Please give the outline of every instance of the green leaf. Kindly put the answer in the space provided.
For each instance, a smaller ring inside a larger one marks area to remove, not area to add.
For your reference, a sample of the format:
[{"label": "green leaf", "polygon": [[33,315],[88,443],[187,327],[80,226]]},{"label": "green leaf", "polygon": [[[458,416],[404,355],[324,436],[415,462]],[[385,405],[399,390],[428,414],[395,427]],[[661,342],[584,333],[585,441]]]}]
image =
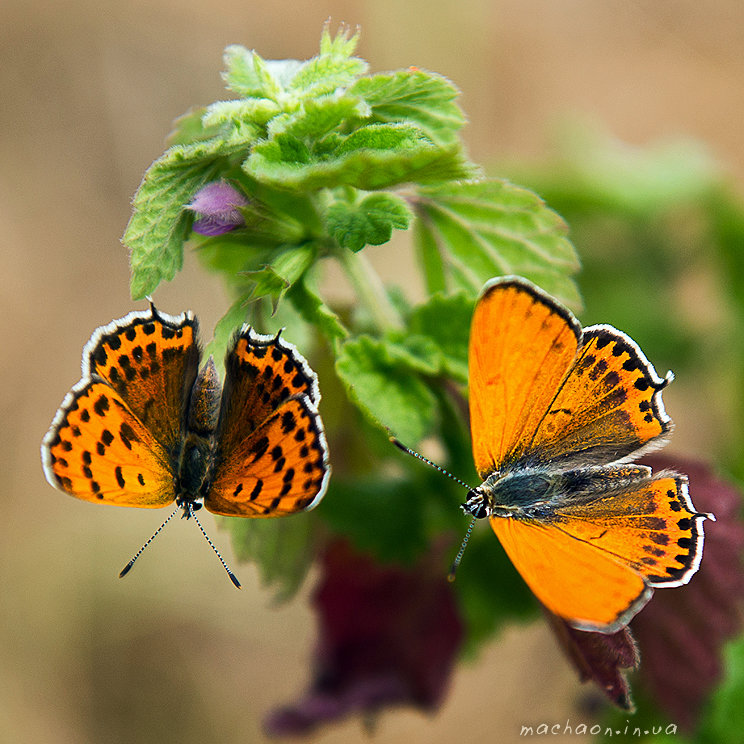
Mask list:
[{"label": "green leaf", "polygon": [[330,29],[330,23],[325,23],[323,29],[320,42],[320,56],[337,56],[343,58],[349,58],[355,51],[359,41],[360,36],[360,32],[358,28],[354,34],[351,33],[351,29],[343,24],[339,28],[335,36],[331,36]]},{"label": "green leaf", "polygon": [[329,342],[334,350],[337,351],[340,343],[348,337],[348,332],[338,317],[323,301],[316,291],[310,288],[305,276],[288,290],[287,297],[302,318],[308,323],[317,327]]},{"label": "green leaf", "polygon": [[336,361],[336,371],[348,390],[350,397],[371,421],[388,428],[403,441],[415,444],[431,430],[436,416],[436,399],[432,392],[416,373],[412,372],[400,353],[390,352],[388,344],[365,335],[343,343]]},{"label": "green leaf", "polygon": [[329,206],[325,216],[328,234],[342,246],[356,252],[368,245],[380,245],[390,240],[393,229],[407,229],[411,214],[404,200],[394,194],[386,193],[375,193],[367,196],[359,202],[352,204],[344,200],[335,202]]},{"label": "green leaf", "polygon": [[335,37],[331,37],[326,25],[322,35],[319,55],[301,64],[291,81],[289,88],[305,98],[320,96],[349,85],[368,70],[368,64],[360,58],[351,56],[356,48],[359,37],[358,32],[351,36],[349,29],[341,28]]},{"label": "green leaf", "polygon": [[574,248],[566,236],[566,224],[533,193],[497,178],[420,188],[414,208],[420,221],[417,239],[426,241],[429,252],[432,241],[437,245],[454,282],[471,293],[478,292],[487,280],[497,275],[516,274],[530,278],[559,299],[576,308],[580,306],[579,294],[570,276],[577,271],[579,264]]},{"label": "green leaf", "polygon": [[272,245],[246,245],[245,236],[240,234],[241,231],[232,231],[219,236],[211,237],[203,236],[192,233],[189,244],[194,246],[194,251],[203,264],[211,270],[223,273],[233,284],[239,275],[258,270],[269,261],[277,246]]},{"label": "green leaf", "polygon": [[[237,100],[219,101],[209,105],[203,115],[203,126],[208,127],[217,127],[225,125],[239,126],[248,124],[262,127],[281,112],[280,107],[273,101],[267,98],[250,98]],[[256,129],[256,137],[260,135],[260,130]]]},{"label": "green leaf", "polygon": [[738,740],[744,728],[744,709],[741,704],[744,697],[744,638],[741,637],[727,644],[724,650],[724,677],[719,687],[713,694],[707,706],[695,741],[704,744],[715,744],[719,742],[732,742]]},{"label": "green leaf", "polygon": [[390,331],[385,336],[385,349],[387,356],[390,361],[422,374],[431,376],[439,374],[443,367],[443,356],[437,344],[431,339],[425,336],[399,331]]},{"label": "green leaf", "polygon": [[211,139],[221,134],[222,130],[221,124],[209,125],[204,124],[204,117],[207,111],[207,107],[197,107],[176,118],[173,123],[173,128],[167,138],[168,145],[186,145]]},{"label": "green leaf", "polygon": [[139,299],[152,292],[162,280],[170,280],[181,267],[183,259],[183,244],[191,230],[192,216],[185,208],[198,189],[224,172],[229,157],[246,146],[242,132],[237,131],[229,138],[217,138],[189,145],[174,145],[150,166],[133,200],[133,213],[122,239],[130,249],[131,279],[131,294],[134,299]]},{"label": "green leaf", "polygon": [[290,287],[297,282],[314,260],[317,251],[313,244],[306,244],[301,246],[289,246],[279,251],[272,257],[272,261],[261,269],[250,273],[250,278],[255,284],[253,295],[253,299],[265,296],[271,296],[278,301]]},{"label": "green leaf", "polygon": [[413,126],[375,124],[363,127],[341,141],[337,149],[322,159],[315,156],[297,140],[278,138],[257,144],[242,167],[252,177],[275,187],[309,191],[346,185],[365,190],[377,190],[409,182],[428,182],[464,178],[472,175],[472,167],[465,161],[460,146],[438,147]]},{"label": "green leaf", "polygon": [[427,227],[423,220],[418,219],[414,222],[413,231],[413,240],[418,262],[422,270],[426,289],[429,295],[446,291],[447,284],[444,261],[433,231]]},{"label": "green leaf", "polygon": [[359,95],[369,104],[374,119],[384,122],[403,122],[416,125],[434,141],[443,144],[450,144],[456,142],[458,130],[465,124],[464,114],[455,101],[460,91],[447,79],[438,75],[418,70],[401,70],[387,74],[380,74],[360,79],[351,87],[350,92]]},{"label": "green leaf", "polygon": [[413,562],[427,547],[423,516],[425,510],[421,491],[417,489],[408,481],[386,477],[373,476],[362,479],[342,480],[337,477],[331,480],[328,493],[317,509],[317,514],[331,530],[349,540],[361,550],[370,552],[383,561]]},{"label": "green leaf", "polygon": [[463,383],[468,381],[468,344],[470,324],[474,306],[473,296],[461,291],[453,295],[435,294],[426,303],[416,307],[411,314],[409,325],[409,332],[431,340],[442,353],[444,371],[453,378]]},{"label": "green leaf", "polygon": [[225,519],[224,524],[231,533],[233,546],[238,560],[242,562],[251,561],[257,565],[263,585],[273,588],[275,600],[279,602],[288,600],[293,596],[301,585],[312,563],[314,552],[314,518],[308,514],[296,514],[284,517],[265,519]]},{"label": "green leaf", "polygon": [[369,117],[369,108],[361,98],[339,91],[311,99],[305,100],[295,112],[274,118],[269,127],[269,136],[274,137],[281,134],[286,134],[302,140],[318,139],[339,126],[348,119],[363,119]]},{"label": "green leaf", "polygon": [[225,48],[224,59],[226,70],[222,75],[228,88],[244,97],[265,98],[275,101],[279,96],[281,87],[264,60],[256,52],[251,51],[240,45],[231,45]]},{"label": "green leaf", "polygon": [[224,360],[236,331],[246,322],[248,311],[247,305],[249,300],[244,296],[234,302],[229,309],[216,324],[212,340],[206,346],[203,354],[205,358],[212,356],[221,375],[224,375]]}]

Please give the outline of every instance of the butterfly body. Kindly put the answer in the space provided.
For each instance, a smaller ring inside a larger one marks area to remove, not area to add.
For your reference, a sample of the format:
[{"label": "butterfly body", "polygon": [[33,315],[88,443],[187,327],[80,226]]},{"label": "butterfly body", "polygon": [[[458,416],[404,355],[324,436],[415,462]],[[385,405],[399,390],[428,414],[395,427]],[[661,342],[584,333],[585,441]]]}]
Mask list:
[{"label": "butterfly body", "polygon": [[487,518],[510,559],[533,592],[548,609],[577,628],[610,633],[622,628],[649,599],[654,588],[685,584],[699,567],[703,542],[702,521],[710,516],[696,512],[689,497],[686,476],[665,472],[653,474],[649,468],[632,462],[643,453],[662,445],[672,428],[660,395],[673,376],[660,377],[634,341],[610,325],[598,325],[584,329],[570,311],[533,284],[519,277],[504,277],[489,281],[482,291],[473,316],[469,350],[469,402],[474,461],[483,483],[470,491],[463,509],[477,518]]},{"label": "butterfly body", "polygon": [[465,512],[483,517],[500,516],[527,520],[550,521],[556,519],[557,510],[567,503],[589,503],[600,495],[635,487],[651,475],[650,468],[643,466],[592,467],[564,470],[554,468],[549,465],[510,469],[504,473],[493,473],[477,488],[472,491],[472,495],[463,506]]},{"label": "butterfly body", "polygon": [[225,381],[222,387],[212,358],[199,370],[198,323],[190,312],[171,317],[151,306],[149,310],[133,312],[96,330],[83,351],[82,378],[65,398],[42,444],[41,453],[45,474],[50,484],[82,500],[115,505],[154,508],[176,503],[186,518],[203,505],[214,513],[229,516],[256,517],[280,516],[313,508],[324,495],[330,471],[326,441],[317,407],[320,397],[316,376],[294,346],[277,336],[262,336],[246,325],[235,336],[225,360]]}]

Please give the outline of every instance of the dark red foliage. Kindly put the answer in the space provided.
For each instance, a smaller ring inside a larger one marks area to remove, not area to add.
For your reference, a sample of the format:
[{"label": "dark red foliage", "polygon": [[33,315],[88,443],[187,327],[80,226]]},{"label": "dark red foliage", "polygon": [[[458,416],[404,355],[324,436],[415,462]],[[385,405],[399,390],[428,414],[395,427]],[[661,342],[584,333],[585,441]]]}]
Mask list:
[{"label": "dark red foliage", "polygon": [[319,640],[315,658],[314,678],[309,690],[296,702],[273,712],[266,721],[267,733],[274,735],[304,735],[319,725],[357,712],[370,716],[385,707],[407,704],[426,710],[435,710],[443,699],[462,638],[463,631],[452,589],[441,569],[441,560],[422,561],[412,567],[380,564],[370,557],[354,551],[346,542],[336,541],[329,546],[322,559],[322,577],[313,599],[319,623]]},{"label": "dark red foliage", "polygon": [[624,670],[637,667],[639,662],[638,651],[632,635],[627,627],[612,634],[604,634],[579,630],[570,626],[561,618],[545,611],[551,626],[564,650],[579,672],[582,681],[590,680],[596,683],[603,692],[614,704],[623,709],[633,711],[633,705],[628,684]]}]

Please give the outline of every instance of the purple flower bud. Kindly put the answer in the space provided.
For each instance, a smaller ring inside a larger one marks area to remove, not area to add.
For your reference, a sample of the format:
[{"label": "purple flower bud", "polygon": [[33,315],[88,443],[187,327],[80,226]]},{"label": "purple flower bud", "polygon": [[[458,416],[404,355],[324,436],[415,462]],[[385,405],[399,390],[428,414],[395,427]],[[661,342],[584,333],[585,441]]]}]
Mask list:
[{"label": "purple flower bud", "polygon": [[191,202],[187,207],[198,215],[193,225],[193,231],[206,236],[215,236],[223,234],[245,224],[242,214],[238,208],[246,205],[248,201],[241,193],[228,183],[224,181],[216,181],[208,184],[200,189],[194,196]]}]

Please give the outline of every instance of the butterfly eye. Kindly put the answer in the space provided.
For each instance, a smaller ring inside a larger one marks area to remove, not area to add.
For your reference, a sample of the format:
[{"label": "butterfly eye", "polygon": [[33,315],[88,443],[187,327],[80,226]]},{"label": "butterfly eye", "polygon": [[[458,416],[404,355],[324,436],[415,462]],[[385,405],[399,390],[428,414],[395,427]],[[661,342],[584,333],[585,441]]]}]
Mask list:
[{"label": "butterfly eye", "polygon": [[481,519],[485,518],[489,515],[488,513],[488,509],[485,503],[481,503],[476,509],[476,510],[472,512],[473,516],[477,519]]},{"label": "butterfly eye", "polygon": [[461,508],[467,513],[471,514],[476,519],[482,519],[487,517],[491,514],[486,501],[481,494],[470,490],[470,497],[467,502],[461,505]]}]

